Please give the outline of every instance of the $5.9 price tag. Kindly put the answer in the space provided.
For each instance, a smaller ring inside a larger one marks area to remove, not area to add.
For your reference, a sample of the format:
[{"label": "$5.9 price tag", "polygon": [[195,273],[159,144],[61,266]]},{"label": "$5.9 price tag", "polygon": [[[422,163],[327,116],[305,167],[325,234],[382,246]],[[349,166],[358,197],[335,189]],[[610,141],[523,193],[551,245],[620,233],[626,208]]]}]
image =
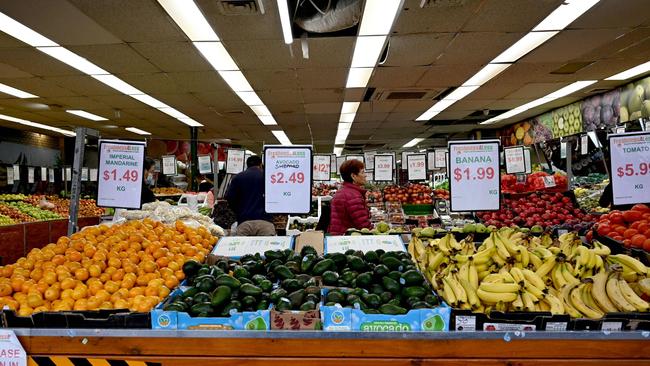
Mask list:
[{"label": "$5.9 price tag", "polygon": [[105,207],[132,208],[141,208],[142,178],[145,143],[139,142],[112,140],[99,140],[99,166],[100,178],[98,182],[98,186],[97,205]]},{"label": "$5.9 price tag", "polygon": [[639,133],[629,133],[609,136],[610,149],[611,155],[611,167],[610,167],[613,196],[613,203],[616,205],[624,205],[650,202],[650,189],[649,185],[650,167],[650,132],[643,132]]},{"label": "$5.9 price tag", "polygon": [[483,140],[481,141],[457,141],[449,142],[449,157],[451,178],[450,183],[450,191],[451,211],[457,212],[466,211],[479,211],[498,210],[500,207],[499,140]]}]

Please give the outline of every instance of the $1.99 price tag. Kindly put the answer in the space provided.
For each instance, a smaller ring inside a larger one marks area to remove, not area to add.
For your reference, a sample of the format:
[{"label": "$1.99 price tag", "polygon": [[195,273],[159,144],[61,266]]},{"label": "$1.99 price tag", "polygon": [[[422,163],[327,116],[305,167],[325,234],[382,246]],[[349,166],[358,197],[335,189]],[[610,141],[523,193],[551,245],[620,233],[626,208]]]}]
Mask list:
[{"label": "$1.99 price tag", "polygon": [[499,144],[499,140],[485,140],[483,141],[467,141],[449,142],[449,157],[451,178],[450,182],[451,198],[451,211],[457,212],[464,211],[479,211],[498,210],[500,206]]},{"label": "$1.99 price tag", "polygon": [[142,176],[145,144],[137,142],[113,140],[100,140],[99,145],[99,166],[100,178],[98,182],[98,188],[97,205],[105,207],[134,208],[141,208]]},{"label": "$1.99 price tag", "polygon": [[609,137],[611,157],[611,165],[610,169],[612,181],[613,201],[614,205],[624,205],[650,202],[650,132],[644,132],[640,133],[630,133],[618,135],[613,135]]}]

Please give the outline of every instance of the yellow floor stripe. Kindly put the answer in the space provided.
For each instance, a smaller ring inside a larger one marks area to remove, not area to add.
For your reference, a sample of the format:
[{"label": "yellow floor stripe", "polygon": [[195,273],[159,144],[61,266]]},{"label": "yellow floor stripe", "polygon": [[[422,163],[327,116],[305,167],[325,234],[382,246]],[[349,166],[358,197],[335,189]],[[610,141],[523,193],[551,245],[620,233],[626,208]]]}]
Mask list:
[{"label": "yellow floor stripe", "polygon": [[34,359],[32,357],[28,357],[27,366],[38,366]]},{"label": "yellow floor stripe", "polygon": [[74,366],[74,365],[67,357],[57,356],[53,356],[55,357],[50,357],[50,358],[55,365],[60,366]]},{"label": "yellow floor stripe", "polygon": [[110,366],[110,365],[106,359],[99,359],[89,358],[87,359],[91,364],[93,366]]},{"label": "yellow floor stripe", "polygon": [[137,361],[132,361],[126,360],[127,364],[131,366],[147,366],[145,362]]}]

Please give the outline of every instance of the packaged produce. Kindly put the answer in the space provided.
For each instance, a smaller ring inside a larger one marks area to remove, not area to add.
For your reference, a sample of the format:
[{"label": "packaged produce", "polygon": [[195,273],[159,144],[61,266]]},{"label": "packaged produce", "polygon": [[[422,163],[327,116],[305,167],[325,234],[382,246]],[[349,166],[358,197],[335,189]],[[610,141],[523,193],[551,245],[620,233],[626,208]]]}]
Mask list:
[{"label": "packaged produce", "polygon": [[214,223],[211,218],[198,212],[193,211],[187,207],[183,207],[173,206],[166,202],[158,202],[147,203],[142,206],[142,210],[131,210],[121,212],[120,216],[117,220],[139,220],[148,218],[168,224],[172,224],[179,220],[183,221],[186,225],[198,226],[202,226],[210,231],[213,235],[220,236],[224,236],[224,232],[222,228]]}]

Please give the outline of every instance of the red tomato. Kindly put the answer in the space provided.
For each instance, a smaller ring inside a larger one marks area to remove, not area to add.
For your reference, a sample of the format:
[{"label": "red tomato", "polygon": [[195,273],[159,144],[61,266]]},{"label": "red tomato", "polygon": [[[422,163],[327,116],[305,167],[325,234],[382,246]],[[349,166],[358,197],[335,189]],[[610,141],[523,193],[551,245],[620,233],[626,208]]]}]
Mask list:
[{"label": "red tomato", "polygon": [[643,249],[648,252],[650,252],[650,238],[648,239],[646,239],[643,244]]},{"label": "red tomato", "polygon": [[631,241],[630,239],[626,239],[624,240],[623,241],[623,245],[626,247],[631,247]]},{"label": "red tomato", "polygon": [[638,211],[626,211],[622,213],[623,217],[623,218],[626,222],[631,223],[638,221],[642,219],[642,213]]},{"label": "red tomato", "polygon": [[625,226],[619,225],[614,227],[615,231],[622,236],[627,229]]},{"label": "red tomato", "polygon": [[631,210],[640,212],[645,213],[650,213],[650,207],[644,204],[637,204],[633,206]]},{"label": "red tomato", "polygon": [[650,238],[650,229],[649,229],[643,232],[644,237],[645,236],[649,238]]},{"label": "red tomato", "polygon": [[602,236],[608,236],[609,234],[612,230],[610,226],[606,224],[598,224],[597,231],[598,234]]},{"label": "red tomato", "polygon": [[631,241],[631,245],[634,247],[638,248],[642,248],[646,238],[644,235],[638,234],[636,235],[635,235],[630,239]]},{"label": "red tomato", "polygon": [[622,224],[624,223],[624,219],[622,214],[618,211],[612,211],[610,214],[609,218],[612,223],[617,224]]},{"label": "red tomato", "polygon": [[628,229],[624,231],[623,235],[625,239],[630,239],[637,234],[638,234],[638,231],[634,229]]},{"label": "red tomato", "polygon": [[648,222],[644,220],[640,221],[637,221],[641,224],[636,228],[640,233],[644,233],[644,235],[646,231],[650,230],[650,224],[646,223]]},{"label": "red tomato", "polygon": [[625,239],[622,236],[618,235],[614,236],[611,238],[619,242],[621,242]]}]

